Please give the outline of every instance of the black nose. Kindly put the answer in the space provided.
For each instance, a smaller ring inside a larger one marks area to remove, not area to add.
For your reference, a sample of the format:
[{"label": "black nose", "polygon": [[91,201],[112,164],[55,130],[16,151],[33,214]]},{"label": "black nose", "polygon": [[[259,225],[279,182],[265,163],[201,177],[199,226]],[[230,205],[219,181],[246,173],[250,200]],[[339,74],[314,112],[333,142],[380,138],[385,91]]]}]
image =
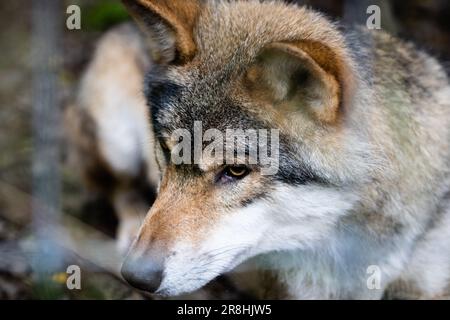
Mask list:
[{"label": "black nose", "polygon": [[163,265],[162,260],[157,257],[151,258],[134,258],[129,255],[122,266],[121,273],[125,280],[131,285],[139,289],[153,293],[159,288],[162,281],[163,275]]}]

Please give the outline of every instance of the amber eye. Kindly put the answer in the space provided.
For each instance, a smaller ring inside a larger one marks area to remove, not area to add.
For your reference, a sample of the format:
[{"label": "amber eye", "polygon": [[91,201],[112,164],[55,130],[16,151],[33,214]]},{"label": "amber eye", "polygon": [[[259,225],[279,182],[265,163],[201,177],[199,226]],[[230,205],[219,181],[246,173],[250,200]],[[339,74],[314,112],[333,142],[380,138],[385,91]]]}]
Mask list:
[{"label": "amber eye", "polygon": [[242,177],[246,175],[248,173],[248,169],[244,166],[235,166],[233,167],[228,167],[227,174],[234,177]]},{"label": "amber eye", "polygon": [[235,166],[227,166],[223,172],[226,177],[236,179],[241,179],[245,177],[249,172],[250,171],[248,167],[241,165],[237,165]]}]

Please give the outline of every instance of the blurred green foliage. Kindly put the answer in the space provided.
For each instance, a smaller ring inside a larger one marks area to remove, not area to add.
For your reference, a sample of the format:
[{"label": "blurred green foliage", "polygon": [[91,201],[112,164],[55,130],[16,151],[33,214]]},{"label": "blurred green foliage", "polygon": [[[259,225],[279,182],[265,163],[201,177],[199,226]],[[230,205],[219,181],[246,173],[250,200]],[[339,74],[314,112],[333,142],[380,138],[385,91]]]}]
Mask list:
[{"label": "blurred green foliage", "polygon": [[116,24],[125,21],[129,19],[129,16],[122,3],[118,0],[99,0],[97,1],[91,1],[81,5],[81,11],[82,29],[89,31],[103,31]]}]

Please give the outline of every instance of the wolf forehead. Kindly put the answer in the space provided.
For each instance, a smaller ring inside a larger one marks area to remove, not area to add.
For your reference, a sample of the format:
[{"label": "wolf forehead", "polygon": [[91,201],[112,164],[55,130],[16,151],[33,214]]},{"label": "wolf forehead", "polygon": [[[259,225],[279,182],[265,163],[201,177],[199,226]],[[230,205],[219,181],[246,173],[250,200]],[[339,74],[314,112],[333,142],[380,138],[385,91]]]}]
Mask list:
[{"label": "wolf forehead", "polygon": [[147,102],[151,111],[154,129],[158,136],[164,136],[178,129],[185,129],[192,131],[194,127],[194,122],[201,121],[202,130],[215,129],[223,132],[227,129],[272,129],[269,123],[259,118],[256,111],[245,106],[245,101],[236,98],[221,84],[209,83],[201,79],[192,79],[183,84],[176,75],[171,77],[159,70],[154,70],[146,75],[145,90]]}]

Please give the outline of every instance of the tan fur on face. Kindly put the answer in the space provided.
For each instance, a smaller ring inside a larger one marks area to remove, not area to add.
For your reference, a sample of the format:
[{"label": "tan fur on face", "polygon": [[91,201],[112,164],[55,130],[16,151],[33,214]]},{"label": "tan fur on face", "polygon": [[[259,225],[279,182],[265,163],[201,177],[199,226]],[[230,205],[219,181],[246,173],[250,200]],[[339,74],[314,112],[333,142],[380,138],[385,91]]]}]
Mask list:
[{"label": "tan fur on face", "polygon": [[215,217],[217,214],[217,203],[213,203],[216,198],[215,191],[216,190],[203,186],[209,182],[204,178],[199,178],[188,181],[184,181],[178,176],[174,166],[170,166],[166,169],[160,186],[158,198],[152,207],[145,220],[136,245],[145,247],[155,243],[167,249],[175,242],[182,238],[186,241],[195,243],[201,234],[201,230],[214,222]]},{"label": "tan fur on face", "polygon": [[242,183],[238,186],[231,184],[217,185],[214,178],[221,169],[214,166],[209,167],[202,175],[188,178],[175,166],[169,165],[165,170],[159,191],[158,197],[147,215],[135,246],[141,250],[155,245],[169,250],[175,243],[180,242],[195,246],[207,236],[207,231],[223,216],[234,209],[242,206],[242,202],[256,197],[269,190],[265,184],[265,177],[255,173],[246,177],[247,181]]}]

